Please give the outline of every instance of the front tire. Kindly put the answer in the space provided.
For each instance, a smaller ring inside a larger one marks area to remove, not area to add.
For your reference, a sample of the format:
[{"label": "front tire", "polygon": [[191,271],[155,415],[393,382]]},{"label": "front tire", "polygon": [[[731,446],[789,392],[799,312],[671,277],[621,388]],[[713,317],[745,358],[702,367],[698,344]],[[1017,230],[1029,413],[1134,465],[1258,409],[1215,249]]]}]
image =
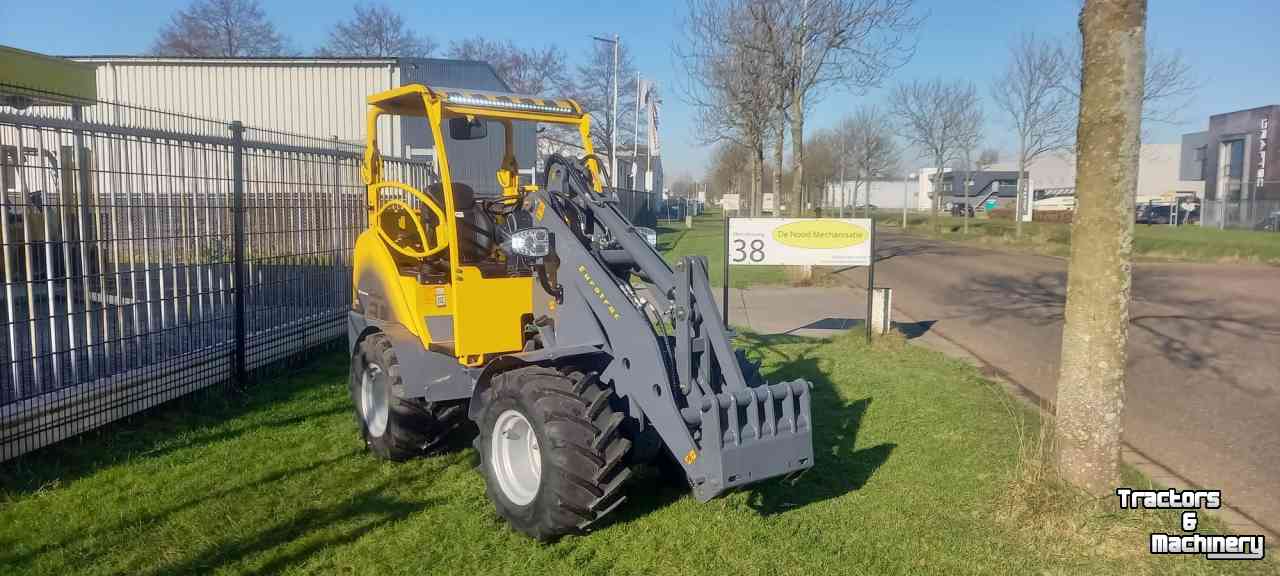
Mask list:
[{"label": "front tire", "polygon": [[465,423],[466,402],[429,402],[419,398],[406,398],[398,362],[390,341],[384,334],[376,333],[368,336],[361,341],[353,357],[349,389],[355,408],[355,417],[367,449],[382,459],[400,461],[436,452],[445,446],[449,437]]},{"label": "front tire", "polygon": [[526,367],[498,374],[485,394],[483,407],[478,421],[480,433],[475,442],[486,481],[487,492],[498,513],[516,529],[538,540],[549,541],[565,534],[588,529],[624,501],[623,487],[630,475],[627,458],[632,442],[621,433],[625,416],[611,405],[613,395],[593,374],[567,373],[544,367]]}]

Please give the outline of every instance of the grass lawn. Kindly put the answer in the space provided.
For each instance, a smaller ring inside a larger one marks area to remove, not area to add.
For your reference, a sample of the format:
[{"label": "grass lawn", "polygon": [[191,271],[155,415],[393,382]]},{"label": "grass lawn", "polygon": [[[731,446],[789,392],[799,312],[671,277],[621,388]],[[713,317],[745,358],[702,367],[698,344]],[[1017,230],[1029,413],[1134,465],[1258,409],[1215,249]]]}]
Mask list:
[{"label": "grass lawn", "polygon": [[[1208,262],[1243,262],[1280,264],[1280,234],[1247,230],[1222,230],[1192,226],[1135,225],[1134,253],[1139,259]],[[1071,233],[1069,224],[1041,222],[1024,223],[1023,237],[1015,237],[1015,223],[1011,220],[976,218],[970,219],[968,236],[963,233],[963,218],[949,216],[940,217],[941,229],[935,232],[924,214],[909,215],[908,224],[910,233],[948,240],[1023,250],[1058,256],[1069,256]],[[878,224],[897,229],[901,228],[901,214],[883,213],[876,216]]]},{"label": "grass lawn", "polygon": [[1036,420],[970,367],[890,336],[868,346],[856,334],[830,341],[746,336],[739,342],[763,360],[770,379],[805,377],[814,381],[816,467],[793,483],[771,480],[703,504],[651,472],[640,475],[613,522],[592,533],[541,546],[504,526],[487,500],[472,449],[400,464],[378,461],[362,450],[346,398],[346,359],[339,356],[252,389],[245,397],[189,400],[0,466],[0,574],[450,574],[1056,574],[1275,573],[1276,563],[1211,563],[1195,557],[1154,558],[1145,554],[1147,530],[1176,530],[1177,516],[1117,511],[1112,498],[1092,504],[1035,477],[1028,450],[1034,443]]}]

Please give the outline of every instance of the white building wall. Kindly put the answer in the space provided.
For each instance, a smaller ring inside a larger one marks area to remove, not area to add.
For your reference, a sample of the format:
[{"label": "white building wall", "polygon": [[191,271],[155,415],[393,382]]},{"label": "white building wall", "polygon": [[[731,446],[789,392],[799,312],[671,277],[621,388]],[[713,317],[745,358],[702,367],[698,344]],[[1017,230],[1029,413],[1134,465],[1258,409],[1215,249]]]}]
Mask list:
[{"label": "white building wall", "polygon": [[[1165,196],[1174,192],[1191,191],[1198,196],[1203,196],[1203,182],[1179,180],[1181,144],[1169,144],[1143,144],[1140,153],[1138,182],[1136,196],[1140,202]],[[1062,188],[1073,188],[1075,184],[1075,157],[1071,154],[1048,154],[1038,159],[1028,167],[1031,189]],[[1017,171],[1016,158],[993,166],[993,170]]]},{"label": "white building wall", "polygon": [[[912,210],[918,202],[918,181],[911,176],[906,179],[880,180],[870,182],[870,204],[882,209],[901,209],[905,200]],[[854,203],[854,181],[848,181],[842,186],[839,182],[830,184],[825,191],[824,207],[831,208],[843,205],[851,207]],[[857,196],[857,206],[864,206],[868,201],[868,183],[864,182],[859,185]]]},{"label": "white building wall", "polygon": [[[394,59],[359,59],[203,60],[151,58],[88,58],[73,58],[96,66],[98,93],[101,100],[222,121],[239,120],[249,127],[285,132],[324,139],[334,136],[345,142],[363,144],[366,96],[399,86],[399,70]],[[384,119],[378,133],[385,155],[402,155],[399,123]]]}]

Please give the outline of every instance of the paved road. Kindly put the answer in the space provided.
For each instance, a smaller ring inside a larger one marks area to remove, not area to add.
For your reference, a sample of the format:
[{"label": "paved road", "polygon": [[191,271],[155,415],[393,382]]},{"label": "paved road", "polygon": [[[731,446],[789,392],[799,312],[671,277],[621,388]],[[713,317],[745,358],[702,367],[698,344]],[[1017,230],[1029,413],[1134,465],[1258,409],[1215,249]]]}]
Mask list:
[{"label": "paved road", "polygon": [[[1135,265],[1124,438],[1132,447],[1200,486],[1223,489],[1225,499],[1274,533],[1280,526],[1280,267],[1176,263]],[[1066,287],[1066,261],[1058,258],[1006,253],[886,233],[880,245],[876,284],[894,288],[894,307],[968,350],[1041,398],[1054,399]],[[861,280],[862,271],[853,271],[849,277]]]}]

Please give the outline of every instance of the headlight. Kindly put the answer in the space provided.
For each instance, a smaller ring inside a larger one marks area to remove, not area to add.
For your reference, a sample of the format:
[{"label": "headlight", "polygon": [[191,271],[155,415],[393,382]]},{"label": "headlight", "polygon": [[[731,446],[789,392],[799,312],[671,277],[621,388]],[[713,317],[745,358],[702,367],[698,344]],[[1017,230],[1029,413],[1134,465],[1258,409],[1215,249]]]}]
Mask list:
[{"label": "headlight", "polygon": [[646,227],[635,227],[635,229],[651,246],[656,247],[657,245],[657,233],[654,229]]},{"label": "headlight", "polygon": [[511,235],[507,241],[503,243],[503,249],[508,252],[527,257],[536,258],[547,256],[551,249],[551,234],[546,228],[536,227],[517,231]]}]

